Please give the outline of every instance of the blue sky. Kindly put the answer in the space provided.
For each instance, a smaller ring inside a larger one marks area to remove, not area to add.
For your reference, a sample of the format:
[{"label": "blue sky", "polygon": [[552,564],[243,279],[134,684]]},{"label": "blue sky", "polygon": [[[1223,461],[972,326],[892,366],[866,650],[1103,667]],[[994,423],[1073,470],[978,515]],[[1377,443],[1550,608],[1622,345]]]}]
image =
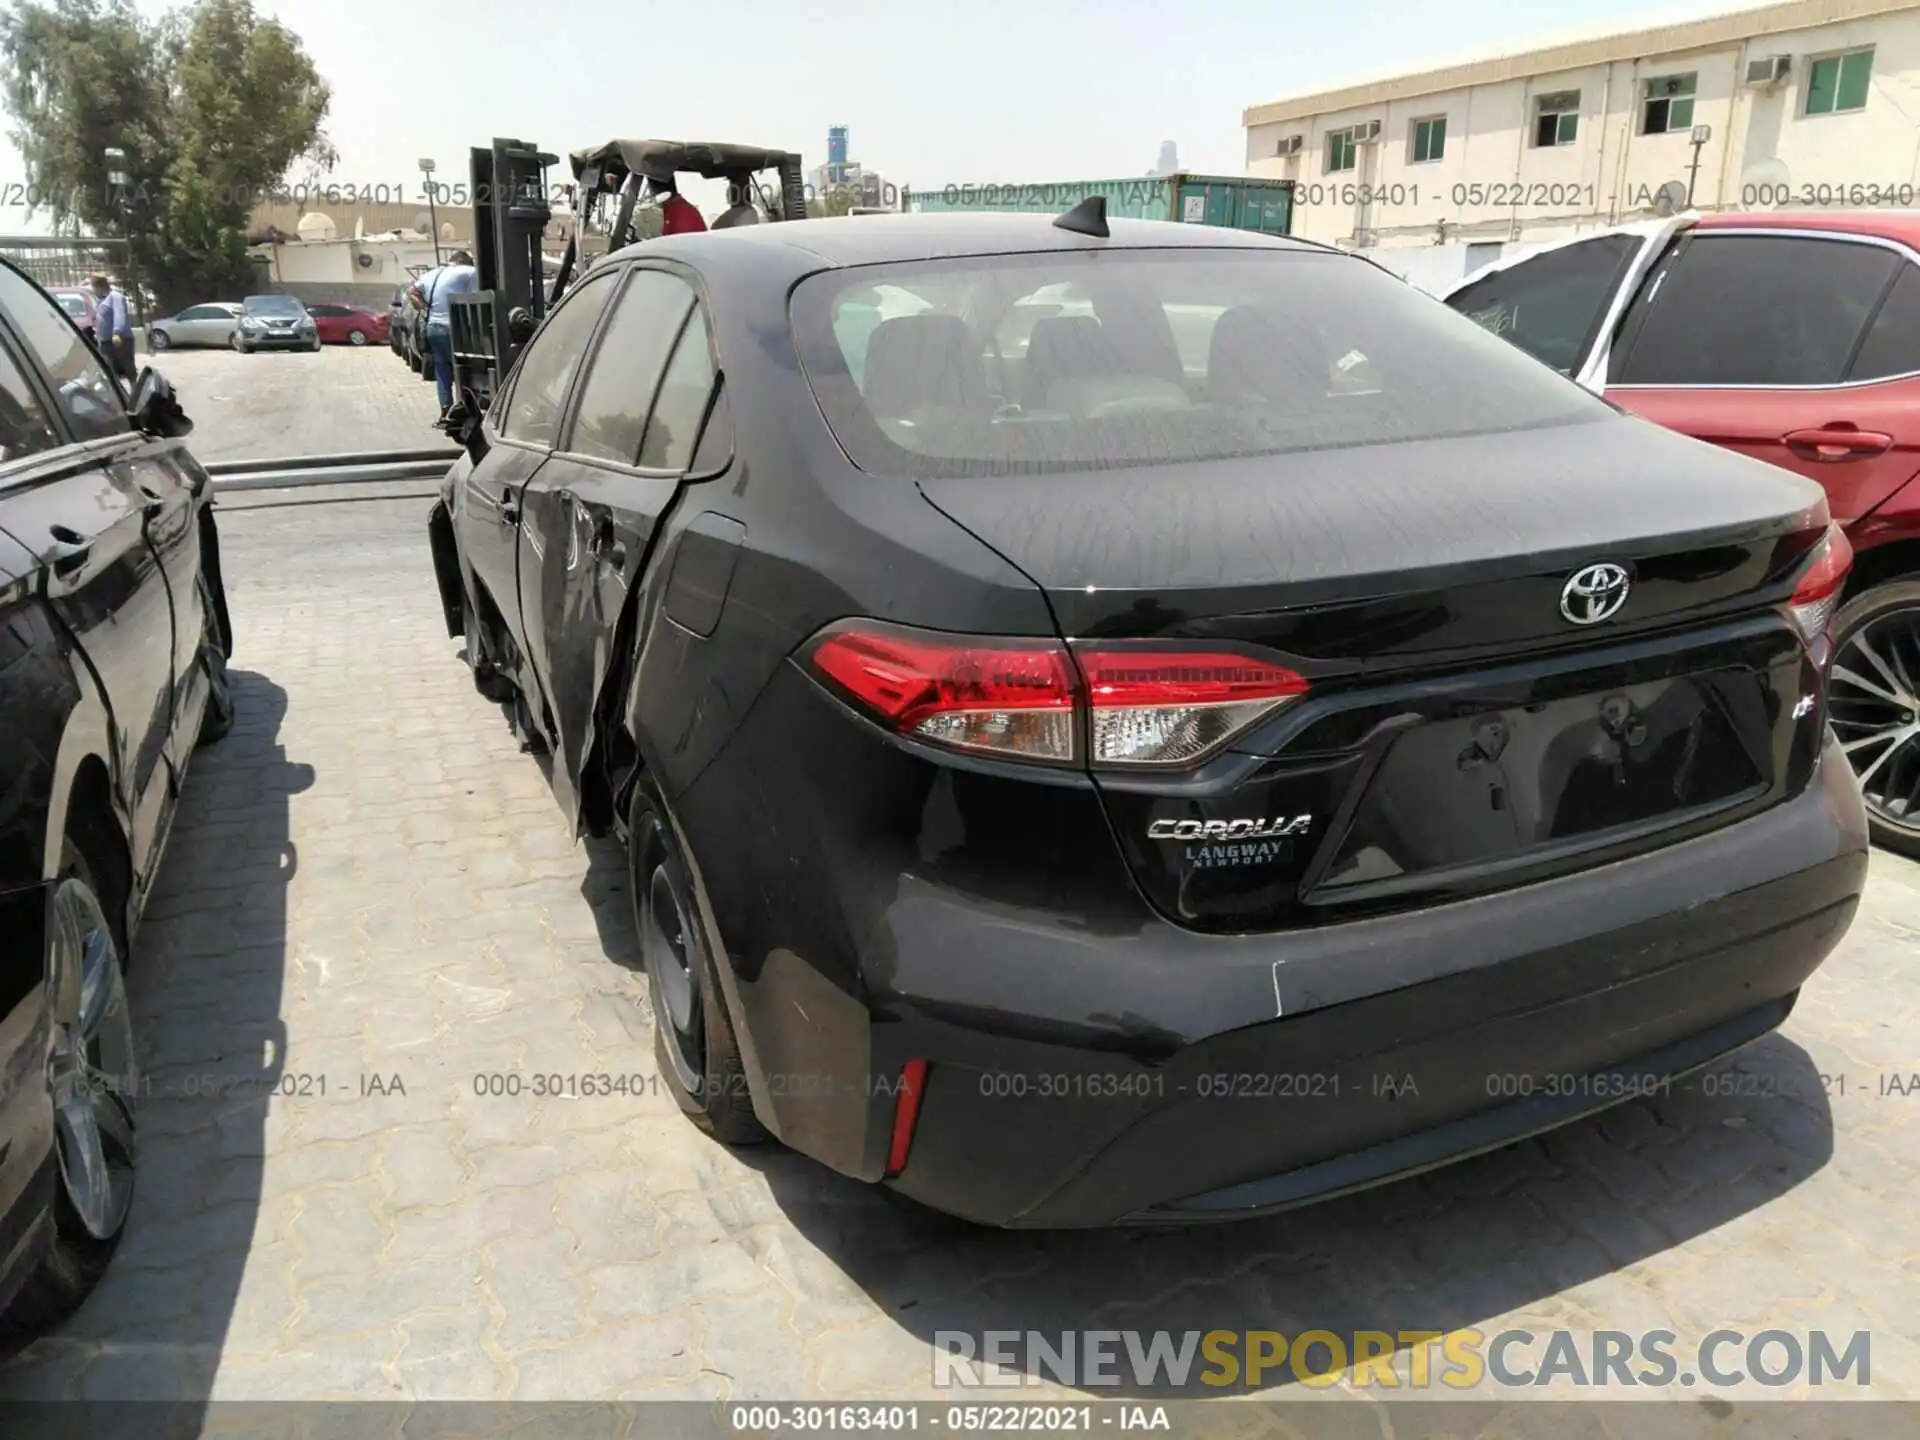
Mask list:
[{"label": "blue sky", "polygon": [[[885,8],[802,0],[713,0],[674,6],[607,0],[255,0],[256,7],[297,31],[336,93],[328,130],[342,157],[329,179],[342,183],[404,185],[418,198],[417,158],[435,156],[443,179],[464,173],[466,147],[505,134],[560,152],[621,135],[722,139],[800,150],[810,166],[823,160],[828,125],[849,125],[853,158],[903,184],[1018,182],[1133,175],[1152,166],[1163,138],[1176,140],[1185,169],[1238,174],[1243,169],[1242,108],[1291,93],[1559,38],[1563,31],[1714,14],[1741,7],[1737,0],[1618,7],[1603,0],[1343,0],[1214,0],[1176,18],[1173,6],[1141,0],[900,0]],[[25,175],[12,145],[0,144],[0,197]],[[0,211],[0,232],[29,229],[20,209]]]}]

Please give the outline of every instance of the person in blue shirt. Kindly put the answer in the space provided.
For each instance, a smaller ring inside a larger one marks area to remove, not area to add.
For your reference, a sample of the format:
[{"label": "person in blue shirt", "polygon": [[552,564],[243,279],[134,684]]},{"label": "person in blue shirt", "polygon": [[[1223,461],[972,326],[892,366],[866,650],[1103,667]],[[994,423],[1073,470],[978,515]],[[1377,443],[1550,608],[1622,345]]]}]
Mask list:
[{"label": "person in blue shirt", "polygon": [[434,376],[441,415],[444,420],[453,403],[453,363],[449,303],[451,295],[478,289],[477,275],[470,253],[464,250],[455,250],[446,264],[422,275],[409,287],[409,294],[424,312],[427,347],[434,363]]},{"label": "person in blue shirt", "polygon": [[136,377],[134,333],[126,297],[104,274],[96,273],[90,277],[90,286],[97,302],[95,328],[96,344],[116,372],[130,384]]}]

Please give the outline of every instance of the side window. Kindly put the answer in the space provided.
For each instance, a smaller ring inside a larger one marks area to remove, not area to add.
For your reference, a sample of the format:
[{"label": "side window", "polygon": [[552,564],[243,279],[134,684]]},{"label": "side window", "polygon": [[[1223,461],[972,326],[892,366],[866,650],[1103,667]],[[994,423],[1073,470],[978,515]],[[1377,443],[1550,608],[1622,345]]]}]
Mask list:
[{"label": "side window", "polygon": [[688,469],[715,380],[709,341],[709,330],[703,313],[697,306],[685,327],[664,376],[650,416],[640,454],[640,465],[645,468],[679,472]]},{"label": "side window", "polygon": [[502,428],[504,438],[548,447],[556,443],[565,402],[591,332],[610,291],[615,272],[609,271],[585,280],[547,317],[515,366],[515,381]]},{"label": "side window", "polygon": [[182,321],[190,321],[205,320],[215,318],[216,312],[209,306],[194,306],[180,312],[177,318]]},{"label": "side window", "polygon": [[39,400],[11,354],[0,348],[0,465],[54,447],[60,442]]},{"label": "side window", "polygon": [[689,284],[665,271],[638,269],[622,293],[597,348],[585,380],[568,448],[575,453],[627,465],[636,464],[647,423],[649,408],[670,353],[696,297]]},{"label": "side window", "polygon": [[1811,386],[1840,384],[1879,300],[1901,262],[1894,253],[1875,245],[1798,236],[1696,234],[1651,281],[1635,301],[1622,332],[1624,346],[1610,380],[1623,385]]},{"label": "side window", "polygon": [[14,269],[0,264],[0,308],[13,323],[27,347],[46,370],[61,408],[67,415],[75,439],[88,440],[126,433],[131,427],[123,396],[105,365],[58,306],[45,293]]},{"label": "side window", "polygon": [[1518,263],[1451,294],[1445,303],[1563,373],[1572,373],[1584,356],[1621,277],[1642,242],[1632,235],[1610,235],[1566,246]]},{"label": "side window", "polygon": [[1920,373],[1920,266],[1906,262],[1874,321],[1846,377],[1850,381],[1866,381]]}]

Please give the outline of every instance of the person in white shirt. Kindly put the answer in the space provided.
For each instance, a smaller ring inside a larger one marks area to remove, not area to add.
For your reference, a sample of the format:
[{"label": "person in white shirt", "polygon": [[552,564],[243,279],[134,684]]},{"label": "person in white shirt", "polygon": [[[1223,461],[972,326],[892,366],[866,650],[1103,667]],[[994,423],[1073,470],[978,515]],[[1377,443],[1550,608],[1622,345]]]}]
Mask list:
[{"label": "person in white shirt", "polygon": [[422,275],[409,288],[409,293],[424,313],[427,347],[434,360],[434,375],[442,420],[453,404],[453,364],[449,301],[453,294],[473,291],[478,288],[477,274],[470,253],[457,249],[446,264]]}]

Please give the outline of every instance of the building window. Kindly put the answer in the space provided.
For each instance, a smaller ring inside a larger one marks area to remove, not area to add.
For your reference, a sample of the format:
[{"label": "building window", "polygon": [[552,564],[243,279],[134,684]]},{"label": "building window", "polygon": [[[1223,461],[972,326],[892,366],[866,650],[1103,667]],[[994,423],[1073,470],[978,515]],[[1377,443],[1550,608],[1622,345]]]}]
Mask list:
[{"label": "building window", "polygon": [[1356,133],[1353,128],[1329,132],[1326,141],[1326,155],[1325,172],[1336,173],[1355,169],[1357,161]]},{"label": "building window", "polygon": [[1535,147],[1545,147],[1571,145],[1576,140],[1580,94],[1578,90],[1545,94],[1536,98],[1533,143]]},{"label": "building window", "polygon": [[1412,128],[1411,147],[1411,163],[1423,163],[1440,160],[1444,153],[1446,126],[1446,118],[1441,116],[1414,120]]},{"label": "building window", "polygon": [[1866,104],[1870,82],[1873,51],[1869,48],[1842,55],[1823,57],[1812,61],[1809,67],[1804,114],[1811,116],[1862,110]]},{"label": "building window", "polygon": [[1691,74],[1654,78],[1645,83],[1641,134],[1652,135],[1692,130],[1697,75]]}]

